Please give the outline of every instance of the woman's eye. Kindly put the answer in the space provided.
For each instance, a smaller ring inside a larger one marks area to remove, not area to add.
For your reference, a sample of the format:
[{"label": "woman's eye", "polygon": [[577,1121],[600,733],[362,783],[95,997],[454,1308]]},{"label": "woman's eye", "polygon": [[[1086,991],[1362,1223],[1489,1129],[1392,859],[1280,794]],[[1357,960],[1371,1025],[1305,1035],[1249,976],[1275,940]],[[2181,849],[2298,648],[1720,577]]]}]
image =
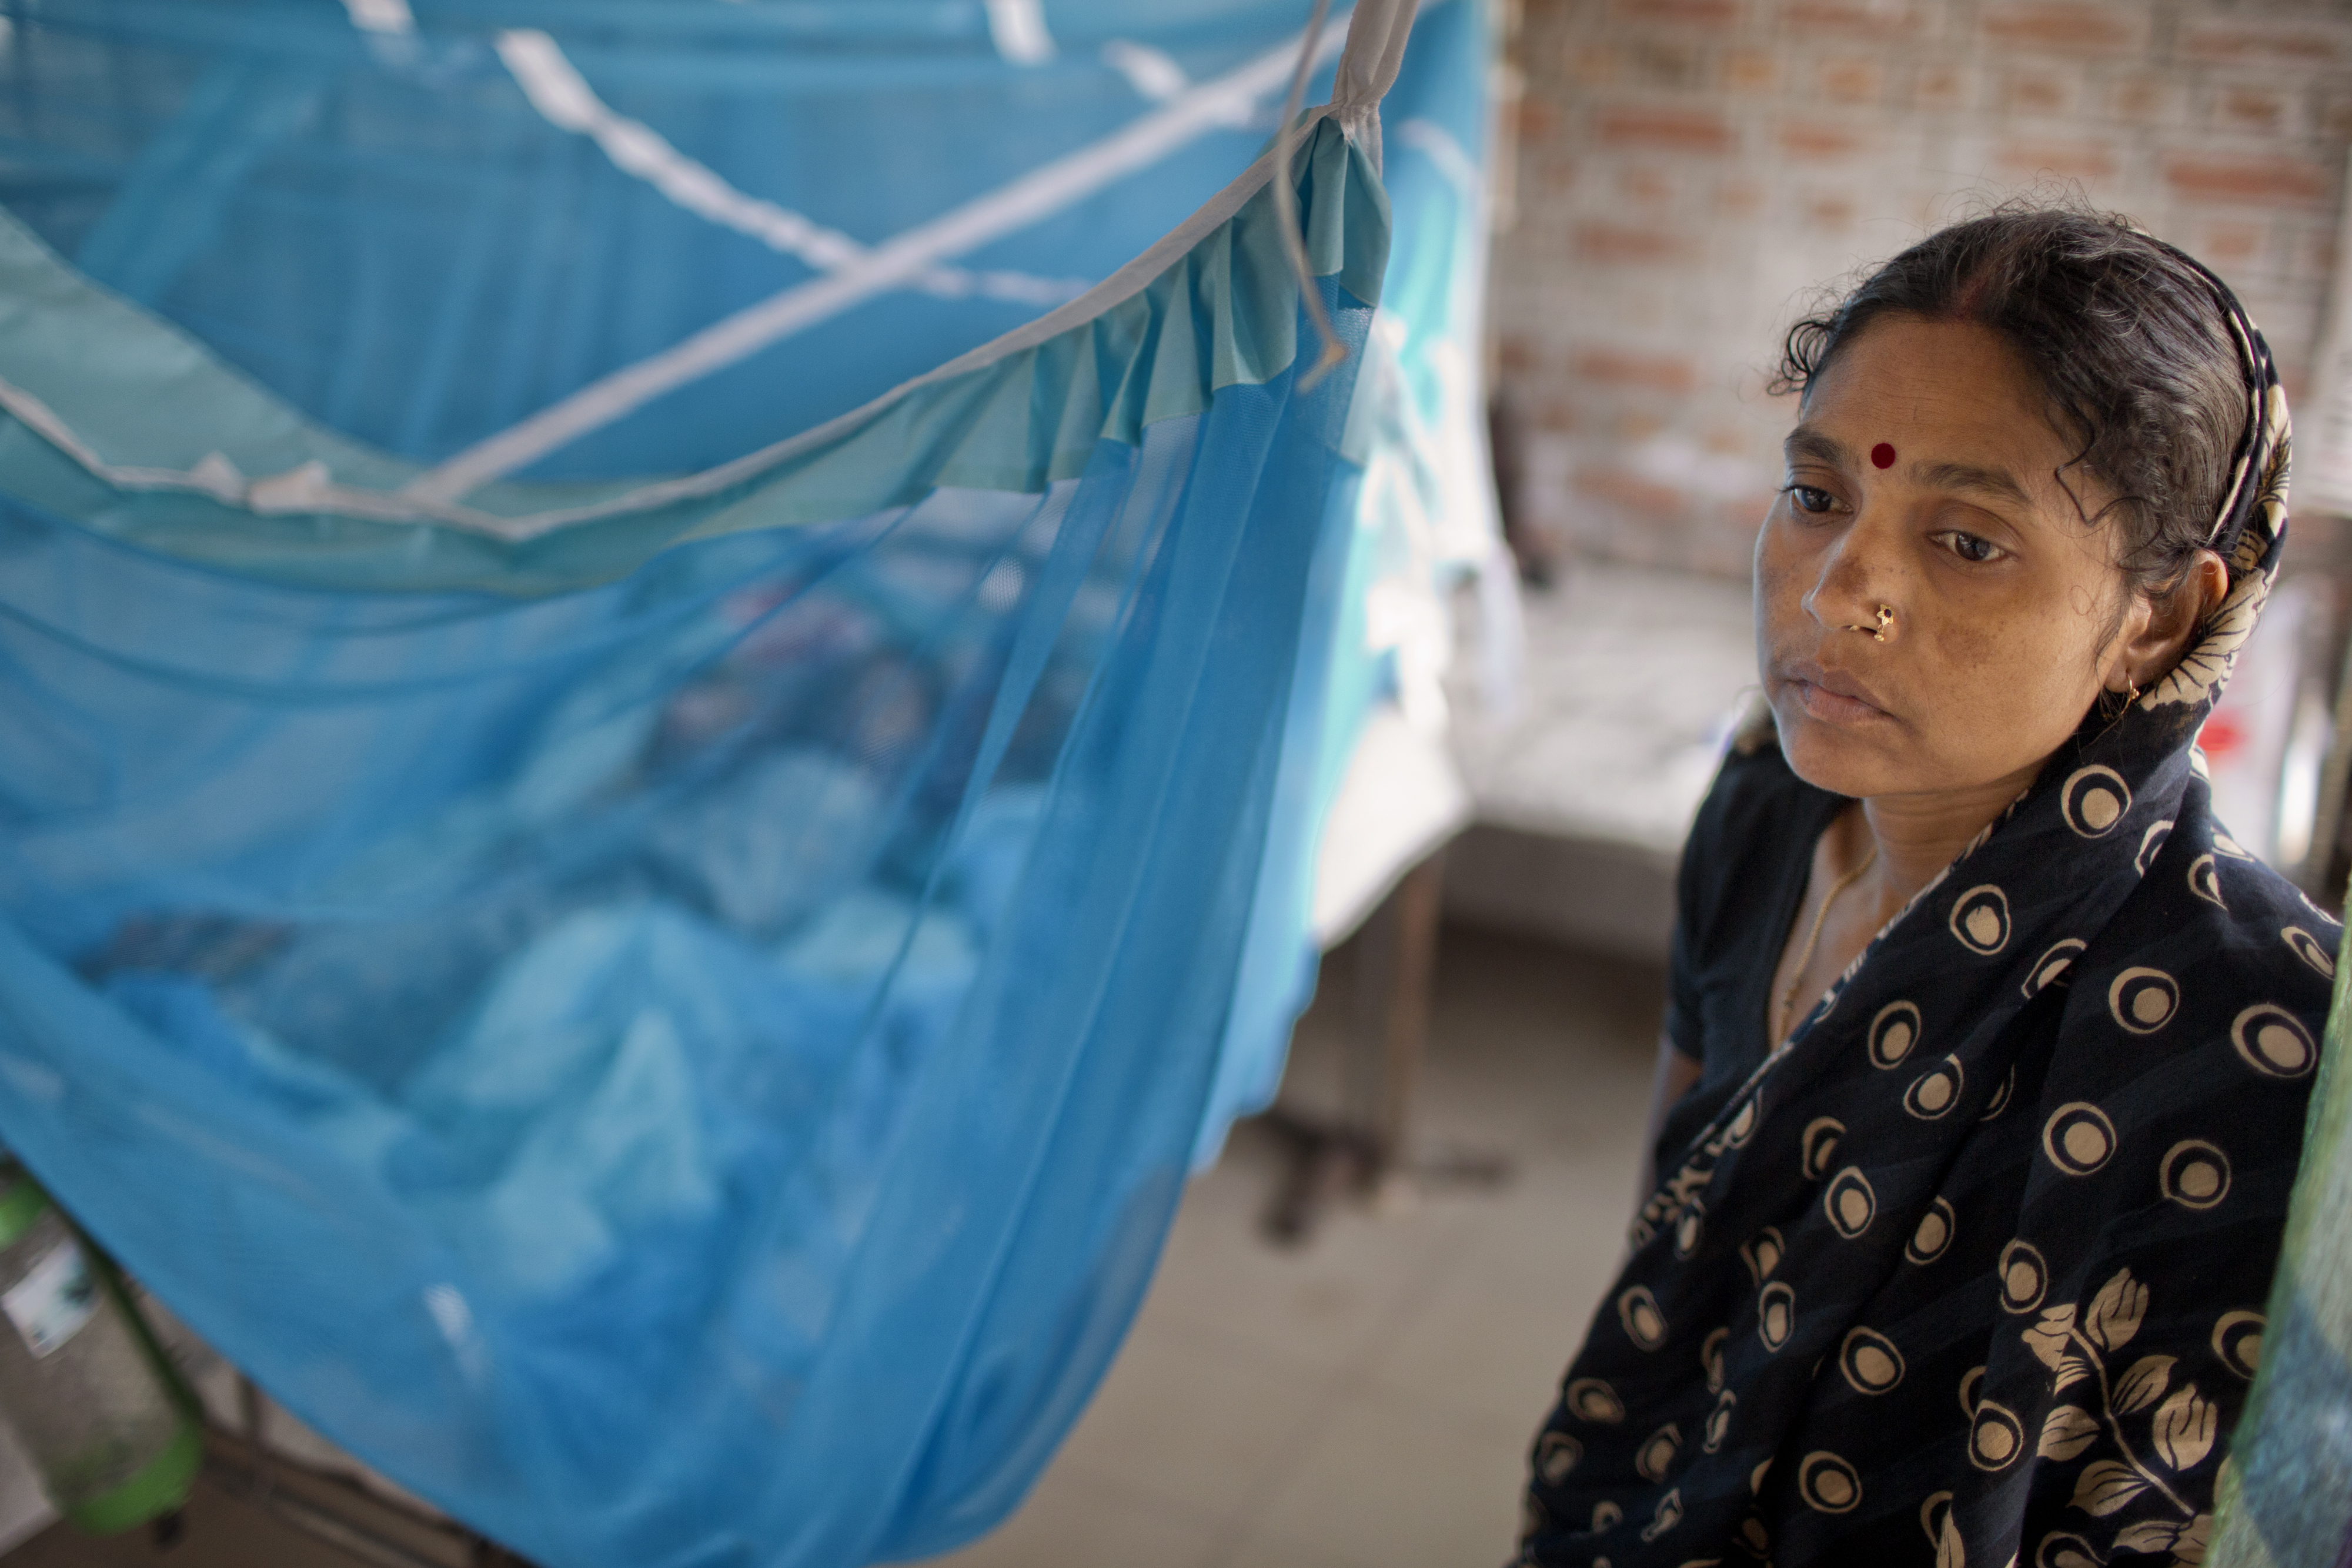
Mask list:
[{"label": "woman's eye", "polygon": [[1954,531],[1944,536],[1949,549],[1964,559],[1973,563],[1985,563],[2005,553],[1999,547],[1981,538],[1969,533]]},{"label": "woman's eye", "polygon": [[1808,513],[1820,514],[1828,512],[1834,506],[1834,497],[1827,491],[1817,487],[1793,484],[1786,488],[1796,508]]}]

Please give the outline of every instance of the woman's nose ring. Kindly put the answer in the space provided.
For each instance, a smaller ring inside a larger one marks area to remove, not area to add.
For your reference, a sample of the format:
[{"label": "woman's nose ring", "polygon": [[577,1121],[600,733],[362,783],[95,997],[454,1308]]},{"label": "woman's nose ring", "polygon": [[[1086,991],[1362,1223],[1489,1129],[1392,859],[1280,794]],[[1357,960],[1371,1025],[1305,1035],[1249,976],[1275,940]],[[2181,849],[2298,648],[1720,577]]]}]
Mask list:
[{"label": "woman's nose ring", "polygon": [[1895,613],[1892,608],[1881,603],[1875,610],[1875,626],[1850,624],[1842,629],[1869,633],[1874,641],[1882,643],[1885,641],[1886,633],[1894,628]]}]

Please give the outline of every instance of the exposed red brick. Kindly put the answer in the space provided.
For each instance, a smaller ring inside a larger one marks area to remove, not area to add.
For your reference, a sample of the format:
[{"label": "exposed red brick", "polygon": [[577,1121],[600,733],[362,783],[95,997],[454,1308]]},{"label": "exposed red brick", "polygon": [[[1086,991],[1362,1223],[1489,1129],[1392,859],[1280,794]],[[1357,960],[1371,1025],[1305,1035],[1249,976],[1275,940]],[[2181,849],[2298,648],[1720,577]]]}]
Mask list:
[{"label": "exposed red brick", "polygon": [[1515,112],[1515,128],[1517,135],[1522,141],[1536,141],[1547,140],[1557,134],[1559,122],[1559,111],[1551,103],[1529,98],[1522,98],[1517,103]]},{"label": "exposed red brick", "polygon": [[1612,465],[1589,465],[1576,471],[1575,488],[1585,495],[1614,503],[1643,516],[1659,518],[1678,517],[1686,508],[1686,498],[1682,491],[1655,482],[1632,471]]},{"label": "exposed red brick", "polygon": [[2279,131],[2285,127],[2292,109],[2285,94],[2269,88],[2242,84],[2223,88],[2217,95],[2214,106],[2215,122],[2231,130],[2261,133]]},{"label": "exposed red brick", "polygon": [[1522,169],[1527,183],[1536,194],[1549,200],[1566,196],[1576,186],[1580,166],[1574,159],[1559,154],[1556,143],[1539,143],[1523,159]]},{"label": "exposed red brick", "polygon": [[2272,61],[2287,65],[2318,65],[2336,60],[2352,49],[2352,29],[2341,25],[2331,26],[2303,22],[2234,16],[2225,22],[2187,23],[2181,28],[2178,47],[2184,56],[2205,60]]},{"label": "exposed red brick", "polygon": [[2109,177],[2116,172],[2117,160],[2114,150],[2102,142],[2006,142],[1996,152],[1996,162],[2005,172],[2019,176],[2053,175],[2072,179],[2093,180]]},{"label": "exposed red brick", "polygon": [[1618,178],[1619,188],[1627,197],[1643,204],[1654,205],[1670,202],[1675,193],[1675,183],[1663,170],[1645,164],[1633,164],[1621,170]]},{"label": "exposed red brick", "polygon": [[1726,181],[1717,187],[1715,209],[1718,214],[1728,216],[1750,216],[1762,209],[1766,193],[1760,185],[1751,181]]},{"label": "exposed red brick", "polygon": [[1697,383],[1697,371],[1686,358],[1602,347],[1578,352],[1570,362],[1572,373],[1580,378],[1607,384],[1678,393],[1687,392]]},{"label": "exposed red brick", "polygon": [[2148,124],[2166,120],[2177,113],[2180,92],[2179,83],[2176,79],[2152,75],[2133,75],[2116,79],[2107,89],[2107,109],[2113,117],[2135,123]]},{"label": "exposed red brick", "polygon": [[1968,67],[1955,62],[1932,62],[1920,65],[1914,78],[1910,98],[1914,108],[1927,110],[1953,110],[1966,107],[1971,97],[1971,75]]},{"label": "exposed red brick", "polygon": [[1731,51],[1725,56],[1720,68],[1720,81],[1727,89],[1740,93],[1768,92],[1777,84],[1780,73],[1778,60],[1770,53],[1761,50],[1744,49]]},{"label": "exposed red brick", "polygon": [[1832,159],[1846,156],[1860,151],[1863,146],[1862,139],[1846,126],[1800,120],[1783,124],[1779,132],[1779,143],[1782,150],[1794,157],[1804,159]]},{"label": "exposed red brick", "polygon": [[1675,232],[1654,226],[1589,222],[1577,225],[1573,237],[1577,254],[1585,260],[1603,264],[1626,263],[1652,263],[1681,259],[1691,253],[1690,241]]},{"label": "exposed red brick", "polygon": [[2075,110],[2078,86],[2076,78],[2059,68],[2026,67],[2011,70],[2004,77],[2002,86],[2002,105],[2012,112],[2053,117],[2067,115]]},{"label": "exposed red brick", "polygon": [[1615,0],[1612,7],[1613,16],[1627,22],[1715,27],[1734,26],[1739,19],[1742,7],[1738,0]]},{"label": "exposed red brick", "polygon": [[2041,3],[2000,5],[1989,7],[1983,15],[1982,27],[1989,39],[2013,48],[2075,55],[2109,55],[2138,50],[2146,41],[2145,17],[2118,6],[2070,3],[2066,0],[2044,0]]},{"label": "exposed red brick", "polygon": [[2291,157],[2183,155],[2170,157],[2165,164],[2166,180],[2177,194],[2203,201],[2272,204],[2319,204],[2327,202],[2335,183],[2327,168]]},{"label": "exposed red brick", "polygon": [[1836,34],[1889,39],[1922,31],[1927,18],[1924,8],[1906,0],[1790,0],[1781,12],[1785,24],[1796,31],[1821,34]]},{"label": "exposed red brick", "polygon": [[2352,136],[2352,95],[2330,94],[2323,99],[2319,116],[2320,130],[2329,138],[2339,141]]},{"label": "exposed red brick", "polygon": [[1737,132],[1723,116],[1703,110],[1650,106],[1622,105],[1602,109],[1594,115],[1593,126],[1600,141],[1608,145],[1652,147],[1687,152],[1719,154],[1731,152],[1738,143]]},{"label": "exposed red brick", "polygon": [[2224,222],[2207,225],[2200,229],[2196,253],[2200,259],[2214,268],[2234,271],[2250,271],[2260,262],[2267,236],[2263,228],[2257,225],[2240,222]]},{"label": "exposed red brick", "polygon": [[1816,195],[1806,203],[1806,212],[1809,222],[1816,231],[1840,231],[1851,226],[1856,215],[1855,203],[1846,196]]},{"label": "exposed red brick", "polygon": [[1883,96],[1884,71],[1877,60],[1859,57],[1842,57],[1824,60],[1815,68],[1815,84],[1821,96],[1830,100],[1849,103],[1874,103]]},{"label": "exposed red brick", "polygon": [[1630,50],[1631,79],[1646,86],[1674,89],[1688,89],[1705,86],[1707,74],[1707,56],[1704,51],[1682,41],[1654,38],[1640,39]]},{"label": "exposed red brick", "polygon": [[1578,41],[1564,50],[1560,60],[1569,81],[1589,86],[1607,85],[1617,81],[1624,73],[1624,51],[1608,45]]},{"label": "exposed red brick", "polygon": [[1526,338],[1515,333],[1503,333],[1496,340],[1496,362],[1500,374],[1507,378],[1524,378],[1534,370],[1537,361],[1537,351]]},{"label": "exposed red brick", "polygon": [[1582,422],[1573,403],[1568,399],[1553,396],[1537,399],[1532,404],[1528,414],[1528,424],[1533,428],[1549,433],[1570,434],[1580,428]]}]

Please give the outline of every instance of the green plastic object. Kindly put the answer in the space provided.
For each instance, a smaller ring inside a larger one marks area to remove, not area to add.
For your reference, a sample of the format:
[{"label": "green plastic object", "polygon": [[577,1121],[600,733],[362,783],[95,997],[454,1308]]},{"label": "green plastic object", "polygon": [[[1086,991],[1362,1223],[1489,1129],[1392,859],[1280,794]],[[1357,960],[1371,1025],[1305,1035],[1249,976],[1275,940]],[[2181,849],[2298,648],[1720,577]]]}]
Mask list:
[{"label": "green plastic object", "polygon": [[171,1444],[143,1468],[111,1489],[59,1509],[68,1521],[78,1529],[91,1534],[116,1534],[183,1508],[203,1463],[204,1446],[200,1431],[184,1418]]},{"label": "green plastic object", "polygon": [[46,1194],[17,1166],[11,1166],[0,1177],[0,1249],[12,1245],[23,1237],[50,1205]]},{"label": "green plastic object", "polygon": [[51,1500],[72,1525],[93,1533],[116,1533],[174,1511],[184,1505],[203,1460],[203,1437],[194,1402],[156,1344],[110,1260],[70,1223],[27,1173],[12,1162],[0,1168],[0,1411],[16,1433]]}]

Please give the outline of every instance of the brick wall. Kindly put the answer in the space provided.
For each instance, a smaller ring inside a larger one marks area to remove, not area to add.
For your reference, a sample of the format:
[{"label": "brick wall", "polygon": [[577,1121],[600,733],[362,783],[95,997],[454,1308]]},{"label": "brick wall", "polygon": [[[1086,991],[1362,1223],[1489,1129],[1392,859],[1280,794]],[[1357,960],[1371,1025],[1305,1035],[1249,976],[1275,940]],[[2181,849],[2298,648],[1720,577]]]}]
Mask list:
[{"label": "brick wall", "polygon": [[2315,353],[2331,270],[2346,147],[2352,139],[2352,5],[2129,0],[1525,0],[1512,48],[1521,78],[1513,220],[1496,246],[1497,384],[1517,434],[1517,519],[1554,550],[1744,576],[1754,529],[1770,498],[1790,409],[1761,391],[1780,335],[1819,288],[1984,203],[2028,189],[2074,186],[2196,254],[2231,281],[2271,340],[2294,396]]}]

